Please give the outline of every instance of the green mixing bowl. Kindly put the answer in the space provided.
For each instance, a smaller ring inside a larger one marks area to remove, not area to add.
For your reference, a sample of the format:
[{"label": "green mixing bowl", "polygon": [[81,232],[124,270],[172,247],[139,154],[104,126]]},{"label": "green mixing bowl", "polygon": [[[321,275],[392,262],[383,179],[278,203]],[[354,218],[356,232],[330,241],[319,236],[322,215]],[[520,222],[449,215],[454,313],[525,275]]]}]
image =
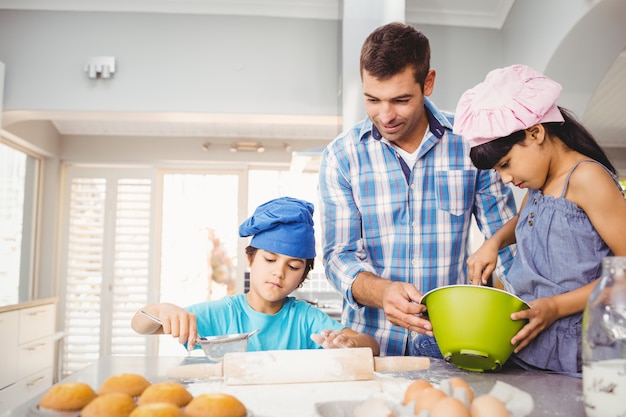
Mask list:
[{"label": "green mixing bowl", "polygon": [[432,290],[423,295],[421,303],[427,306],[427,313],[433,327],[433,333],[444,359],[462,369],[473,371],[498,371],[512,354],[514,347],[510,342],[511,338],[526,324],[527,320],[510,320],[511,313],[530,308],[528,304],[519,298],[507,292],[491,287],[468,285],[451,285]]}]

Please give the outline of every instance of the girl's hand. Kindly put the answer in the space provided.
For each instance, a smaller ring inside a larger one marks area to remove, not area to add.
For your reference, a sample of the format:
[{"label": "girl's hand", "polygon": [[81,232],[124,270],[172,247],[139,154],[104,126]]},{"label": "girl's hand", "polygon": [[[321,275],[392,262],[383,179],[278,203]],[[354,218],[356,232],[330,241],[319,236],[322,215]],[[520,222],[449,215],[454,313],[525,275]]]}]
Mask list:
[{"label": "girl's hand", "polygon": [[340,330],[324,330],[319,334],[315,334],[311,335],[311,339],[326,349],[339,348],[353,348],[358,346],[353,339],[344,333]]},{"label": "girl's hand", "polygon": [[558,319],[558,313],[557,305],[553,298],[539,298],[529,303],[530,309],[511,314],[511,320],[529,319],[528,323],[511,339],[511,344],[516,346],[513,353],[517,353],[529,344],[537,335],[548,327]]},{"label": "girl's hand", "polygon": [[468,257],[467,261],[468,271],[468,281],[474,285],[486,285],[496,267],[498,252],[498,246],[488,238],[481,246],[481,247]]}]

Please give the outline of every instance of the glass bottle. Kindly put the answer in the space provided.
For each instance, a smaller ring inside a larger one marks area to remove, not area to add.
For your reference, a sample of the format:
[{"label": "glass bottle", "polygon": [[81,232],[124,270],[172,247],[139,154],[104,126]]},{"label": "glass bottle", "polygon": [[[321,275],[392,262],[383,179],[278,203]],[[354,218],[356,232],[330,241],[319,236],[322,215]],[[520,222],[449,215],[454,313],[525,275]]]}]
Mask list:
[{"label": "glass bottle", "polygon": [[602,274],[599,281],[589,297],[583,316],[582,329],[583,387],[586,417],[617,417],[626,416],[626,257],[605,257],[602,264]]}]

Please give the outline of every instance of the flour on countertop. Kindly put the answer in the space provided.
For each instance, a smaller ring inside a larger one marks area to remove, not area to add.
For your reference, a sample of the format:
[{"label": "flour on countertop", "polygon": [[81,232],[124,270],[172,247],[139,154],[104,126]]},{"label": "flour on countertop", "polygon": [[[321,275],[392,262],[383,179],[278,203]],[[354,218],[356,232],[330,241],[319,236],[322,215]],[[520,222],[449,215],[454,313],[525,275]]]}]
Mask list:
[{"label": "flour on countertop", "polygon": [[[358,401],[364,401],[374,396],[381,396],[391,402],[400,402],[403,397],[398,395],[410,381],[401,379],[394,381],[389,377],[380,378],[376,376],[374,380],[364,381],[331,382],[311,383],[294,383],[284,384],[231,386],[226,384],[220,379],[191,383],[187,387],[191,394],[195,396],[202,393],[211,392],[222,392],[236,396],[250,410],[254,413],[254,417],[320,417],[315,408],[316,403],[345,400]],[[383,388],[390,388],[390,393],[384,393]]]}]

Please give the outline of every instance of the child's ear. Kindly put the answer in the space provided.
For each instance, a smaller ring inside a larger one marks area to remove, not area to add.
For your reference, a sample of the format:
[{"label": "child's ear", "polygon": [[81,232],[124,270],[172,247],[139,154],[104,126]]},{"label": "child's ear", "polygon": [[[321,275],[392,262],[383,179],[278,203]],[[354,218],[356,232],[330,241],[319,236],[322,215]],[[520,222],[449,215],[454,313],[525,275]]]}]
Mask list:
[{"label": "child's ear", "polygon": [[534,142],[540,145],[542,144],[545,138],[545,129],[543,125],[541,124],[536,124],[527,129],[526,128],[527,135],[527,139],[529,139],[533,142]]}]

